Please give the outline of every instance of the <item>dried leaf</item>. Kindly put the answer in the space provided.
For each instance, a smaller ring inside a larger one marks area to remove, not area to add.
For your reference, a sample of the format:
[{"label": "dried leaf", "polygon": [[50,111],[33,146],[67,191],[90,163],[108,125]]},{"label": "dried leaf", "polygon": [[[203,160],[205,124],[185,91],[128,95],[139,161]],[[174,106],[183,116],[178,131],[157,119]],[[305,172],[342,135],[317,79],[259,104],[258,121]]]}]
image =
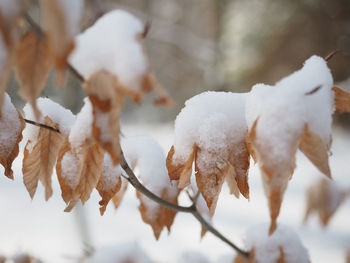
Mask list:
[{"label": "dried leaf", "polygon": [[166,160],[166,164],[168,171],[168,173],[170,180],[180,180],[179,183],[178,187],[182,189],[183,188],[190,184],[190,179],[192,172],[192,166],[195,156],[196,146],[193,146],[193,150],[189,157],[185,163],[186,164],[174,164],[173,156],[175,152],[174,147],[175,146],[172,146],[169,152]]},{"label": "dried leaf", "polygon": [[99,144],[95,143],[95,144],[85,146],[78,154],[79,162],[78,168],[79,180],[72,194],[72,197],[68,205],[64,211],[69,213],[78,201],[80,199],[83,204],[88,200],[93,189],[96,187],[102,172],[102,168],[104,155],[104,152],[102,148]]},{"label": "dried leaf", "polygon": [[[55,164],[57,159],[58,153],[64,141],[64,137],[61,134],[47,129],[41,128],[38,137],[37,141],[32,150],[28,150],[28,146],[31,142],[29,141],[26,146],[24,152],[23,165],[22,170],[24,183],[29,193],[31,198],[33,199],[37,186],[39,178],[45,188],[45,199],[47,200],[52,196],[51,178],[53,170]],[[44,123],[49,126],[57,129],[58,125],[52,122],[52,121],[47,115],[44,119]]]},{"label": "dried leaf", "polygon": [[40,0],[40,5],[44,22],[45,27],[45,31],[48,35],[49,45],[53,51],[55,55],[56,65],[56,69],[58,70],[59,74],[63,74],[63,71],[66,66],[68,57],[71,52],[74,48],[74,43],[73,36],[69,32],[69,24],[68,19],[65,14],[59,0],[52,0],[48,1],[44,0]]},{"label": "dried leaf", "polygon": [[350,112],[350,94],[337,87],[333,87],[334,95],[334,101],[335,107],[337,112],[341,114],[345,112]]},{"label": "dried leaf", "polygon": [[332,217],[344,201],[346,197],[347,193],[343,191],[331,180],[323,178],[319,180],[307,190],[306,197],[306,209],[304,217],[304,224],[312,213],[317,213],[320,221],[323,227],[326,227]]},{"label": "dried leaf", "polygon": [[331,174],[328,162],[328,158],[327,147],[324,146],[324,144],[321,139],[318,135],[310,131],[307,124],[304,126],[304,130],[300,138],[299,148],[308,158],[319,170],[320,171],[328,177],[331,178]]},{"label": "dried leaf", "polygon": [[119,164],[119,157],[121,152],[119,135],[120,131],[120,126],[119,121],[121,112],[124,102],[124,95],[116,78],[116,77],[106,71],[102,70],[92,75],[90,79],[84,84],[84,89],[88,95],[93,107],[93,136],[111,156],[115,165]]},{"label": "dried leaf", "polygon": [[112,201],[116,209],[118,208],[121,202],[128,187],[128,181],[123,178],[121,178],[121,187],[119,191],[113,196]]},{"label": "dried leaf", "polygon": [[22,38],[16,50],[15,59],[15,68],[16,76],[21,87],[19,93],[21,97],[31,103],[37,119],[40,117],[40,113],[36,106],[36,98],[40,96],[40,94],[46,83],[47,79],[52,67],[52,61],[48,47],[46,36],[38,36],[33,32],[27,32]]},{"label": "dried leaf", "polygon": [[230,194],[234,194],[236,198],[239,198],[239,191],[236,179],[237,176],[233,166],[232,165],[228,163],[227,168],[225,172],[226,176],[226,181],[228,185],[230,192]]},{"label": "dried leaf", "polygon": [[[22,116],[19,112],[15,110],[13,105],[11,104],[14,115],[7,115],[8,113],[7,111],[5,115],[5,107],[10,106],[6,103],[11,103],[9,98],[6,93],[7,98],[6,99],[7,101],[3,104],[2,111],[4,113],[0,120],[1,133],[0,150],[0,163],[5,169],[5,174],[8,178],[13,179],[13,172],[11,168],[14,160],[17,156],[19,152],[19,144],[22,139],[22,132],[25,126],[24,120]],[[7,119],[11,117],[11,120]],[[18,119],[16,118],[18,115]],[[11,138],[8,137],[11,136]]]},{"label": "dried leaf", "polygon": [[[158,212],[154,214],[154,212],[148,210],[148,206],[144,202],[155,202],[150,200],[146,196],[142,195],[137,191],[137,197],[140,201],[139,210],[141,214],[143,221],[147,224],[151,225],[156,240],[158,240],[161,233],[165,226],[170,234],[171,226],[175,218],[177,211],[169,209],[157,204],[158,208]],[[166,189],[164,189],[161,195],[161,198],[167,201],[172,203],[177,204],[177,195],[173,196],[168,194]]]},{"label": "dried leaf", "polygon": [[100,214],[103,215],[110,200],[121,190],[122,182],[120,175],[121,175],[121,170],[120,166],[114,167],[110,156],[107,152],[104,157],[104,161],[102,169],[102,174],[100,178],[96,187],[102,199],[99,203],[100,207]]}]

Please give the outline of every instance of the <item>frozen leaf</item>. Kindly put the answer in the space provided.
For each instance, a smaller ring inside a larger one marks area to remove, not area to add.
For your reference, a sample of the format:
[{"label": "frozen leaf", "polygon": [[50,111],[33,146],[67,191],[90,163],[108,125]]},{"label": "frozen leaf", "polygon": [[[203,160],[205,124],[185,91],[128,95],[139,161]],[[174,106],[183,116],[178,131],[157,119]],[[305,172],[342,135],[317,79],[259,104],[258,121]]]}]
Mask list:
[{"label": "frozen leaf", "polygon": [[306,124],[304,128],[304,130],[300,138],[299,148],[318,169],[324,174],[328,177],[331,178],[331,174],[328,162],[328,155],[327,150],[322,141],[320,137],[316,134],[310,131],[307,124]]},{"label": "frozen leaf", "polygon": [[93,109],[93,126],[92,133],[94,138],[99,142],[100,142],[104,149],[109,152],[115,165],[119,164],[119,157],[121,152],[119,135],[120,131],[120,126],[119,121],[121,112],[124,102],[124,95],[115,76],[103,70],[95,73],[91,76],[84,85],[85,90],[89,96]]},{"label": "frozen leaf", "polygon": [[[36,143],[32,149],[28,149],[28,144],[32,143],[29,141],[26,146],[24,152],[23,165],[22,170],[24,183],[29,193],[31,198],[33,198],[37,187],[38,182],[39,178],[45,188],[45,199],[47,200],[52,196],[51,178],[53,170],[55,164],[57,159],[58,153],[64,141],[64,136],[61,134],[44,128],[40,128],[39,134]],[[46,115],[44,124],[54,128],[59,127]]]},{"label": "frozen leaf", "polygon": [[340,206],[344,201],[346,197],[346,192],[341,190],[334,182],[328,179],[322,179],[318,180],[316,184],[312,185],[307,191],[306,196],[306,200],[307,204],[304,219],[304,223],[308,220],[309,216],[313,213],[317,213],[320,221],[325,228],[332,217]]},{"label": "frozen leaf", "polygon": [[102,173],[100,178],[96,187],[102,199],[99,203],[100,207],[100,211],[101,215],[103,215],[110,200],[121,190],[122,182],[120,175],[121,175],[121,166],[114,166],[114,165],[109,154],[105,153],[104,157],[104,161],[102,169]]},{"label": "frozen leaf", "polygon": [[246,140],[249,151],[260,167],[265,193],[267,197],[270,210],[271,223],[270,234],[275,230],[277,217],[278,217],[285,190],[293,174],[296,164],[295,157],[298,146],[315,166],[326,175],[330,176],[327,152],[331,143],[331,133],[332,115],[334,110],[333,99],[333,78],[325,60],[321,57],[313,56],[305,62],[303,68],[277,82],[274,86],[258,84],[253,87],[246,99],[246,117],[248,128]]},{"label": "frozen leaf", "polygon": [[30,31],[23,36],[16,50],[15,63],[15,68],[16,76],[21,87],[19,91],[20,96],[31,104],[35,113],[36,119],[40,118],[40,113],[37,108],[36,103],[36,98],[39,97],[41,92],[45,85],[52,66],[52,61],[46,38],[44,35],[38,36],[33,32]]},{"label": "frozen leaf", "polygon": [[44,31],[48,34],[49,45],[55,55],[56,65],[56,69],[58,70],[58,74],[62,75],[67,63],[67,59],[74,48],[74,36],[80,32],[80,21],[82,17],[84,2],[83,0],[76,0],[72,1],[62,0],[49,0],[51,1],[41,0],[40,4],[42,15],[44,22]]},{"label": "frozen leaf", "polygon": [[214,214],[219,194],[226,177],[230,177],[230,183],[236,182],[239,191],[244,197],[249,198],[249,188],[247,178],[247,171],[249,167],[249,155],[245,138],[247,130],[244,109],[246,94],[239,94],[220,92],[205,92],[186,101],[185,106],[177,117],[175,123],[175,143],[168,153],[167,162],[168,173],[171,180],[179,180],[179,187],[182,188],[189,184],[192,171],[193,162],[195,169],[195,175],[199,191],[203,195],[212,216]]},{"label": "frozen leaf", "polygon": [[16,110],[14,106],[11,102],[11,100],[7,93],[5,93],[4,99],[1,111],[2,113],[0,120],[0,161],[1,165],[5,168],[5,174],[8,178],[13,179],[12,163],[17,156],[19,152],[19,144],[22,139],[22,132],[25,126],[24,120],[20,113]]},{"label": "frozen leaf", "polygon": [[113,196],[112,201],[114,205],[114,206],[116,210],[119,206],[123,198],[128,187],[128,181],[126,179],[122,178],[121,179],[121,186],[119,191]]},{"label": "frozen leaf", "polygon": [[350,94],[337,87],[333,87],[334,95],[334,102],[336,110],[339,113],[350,112]]},{"label": "frozen leaf", "polygon": [[[126,159],[131,166],[132,167],[138,167],[139,172],[138,176],[145,187],[146,187],[154,194],[170,202],[177,204],[177,197],[179,193],[176,185],[172,185],[167,175],[165,155],[162,148],[156,141],[149,137],[143,136],[138,136],[136,137],[124,138],[122,141],[122,146]],[[169,232],[177,211],[167,209],[143,195],[137,193],[140,203],[139,209],[144,222],[151,225],[156,239],[158,239],[162,230],[166,227]]]},{"label": "frozen leaf", "polygon": [[80,199],[83,204],[88,200],[93,189],[96,187],[101,175],[104,155],[104,151],[100,145],[96,143],[91,145],[87,145],[81,149],[77,152],[73,152],[70,154],[76,155],[79,161],[78,166],[78,179],[77,183],[74,188],[71,199],[68,205],[64,211],[69,213],[79,200]]}]

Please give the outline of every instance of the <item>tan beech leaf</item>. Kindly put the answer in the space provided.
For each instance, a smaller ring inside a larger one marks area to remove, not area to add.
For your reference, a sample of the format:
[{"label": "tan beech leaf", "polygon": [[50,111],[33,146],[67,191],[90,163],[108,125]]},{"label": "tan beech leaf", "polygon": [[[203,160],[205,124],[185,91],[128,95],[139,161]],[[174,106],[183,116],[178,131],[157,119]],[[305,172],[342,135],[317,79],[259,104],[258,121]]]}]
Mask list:
[{"label": "tan beech leaf", "polygon": [[[148,211],[147,206],[144,202],[153,202],[145,196],[136,191],[137,197],[140,201],[139,210],[141,214],[142,220],[147,224],[151,225],[156,240],[158,240],[163,229],[165,226],[169,233],[174,220],[176,215],[177,211],[166,208],[163,206],[157,205],[159,210],[156,214],[149,214],[153,211]],[[170,198],[165,188],[161,194],[161,198],[167,201],[172,203],[177,204],[177,195]]]},{"label": "tan beech leaf", "polygon": [[239,198],[239,191],[236,179],[237,176],[233,166],[229,163],[228,164],[226,168],[225,175],[226,173],[226,181],[230,191],[230,194],[233,194],[237,197],[235,198]]},{"label": "tan beech leaf", "polygon": [[[51,178],[53,170],[55,164],[57,159],[58,153],[64,141],[64,136],[59,133],[52,131],[47,129],[41,128],[39,132],[38,138],[36,143],[31,151],[28,150],[28,146],[29,142],[27,144],[24,151],[23,165],[22,170],[24,183],[32,199],[33,199],[37,186],[39,178],[45,188],[45,199],[47,200],[51,197],[52,193]],[[44,119],[44,124],[57,129],[58,125],[53,122],[47,115]]]},{"label": "tan beech leaf", "polygon": [[102,173],[100,178],[96,187],[102,199],[99,203],[100,207],[100,214],[103,215],[110,200],[115,196],[117,192],[121,190],[122,183],[121,176],[121,170],[120,166],[114,166],[110,156],[107,152],[104,157],[104,161],[102,169]]},{"label": "tan beech leaf", "polygon": [[93,136],[111,156],[115,165],[119,164],[119,158],[121,150],[120,145],[120,140],[119,136],[120,132],[120,126],[119,121],[124,102],[124,95],[121,87],[115,76],[105,70],[101,70],[93,74],[84,84],[84,89],[88,95],[93,107]]},{"label": "tan beech leaf", "polygon": [[15,59],[15,70],[17,79],[21,87],[19,91],[20,96],[25,100],[31,103],[32,106],[37,119],[40,115],[39,111],[36,106],[36,98],[40,96],[40,94],[46,83],[47,79],[52,67],[52,61],[48,46],[46,37],[43,35],[39,36],[35,33],[30,31],[23,36],[16,50]]},{"label": "tan beech leaf", "polygon": [[93,189],[96,187],[102,172],[103,161],[104,155],[104,151],[98,143],[95,143],[91,145],[85,146],[79,154],[79,163],[78,168],[79,180],[73,192],[70,202],[64,212],[69,212],[75,205],[78,201],[80,199],[83,204],[88,200]]},{"label": "tan beech leaf", "polygon": [[334,95],[334,101],[335,107],[337,112],[341,114],[345,112],[350,112],[350,94],[341,89],[337,87],[333,87]]},{"label": "tan beech leaf", "polygon": [[328,156],[327,149],[321,139],[318,135],[310,131],[307,124],[304,126],[304,130],[300,138],[299,148],[308,158],[318,169],[320,171],[328,177],[331,178],[331,174],[328,161]]},{"label": "tan beech leaf", "polygon": [[74,42],[72,37],[69,33],[68,22],[63,10],[58,0],[52,0],[48,1],[44,0],[40,0],[40,5],[44,22],[45,27],[44,29],[48,36],[49,45],[55,55],[56,64],[56,68],[61,76],[63,73],[63,71],[67,64],[67,59],[71,52],[74,48]]},{"label": "tan beech leaf", "polygon": [[12,104],[12,109],[6,109],[5,107],[9,106],[8,103],[11,103],[9,97],[6,93],[5,95],[6,97],[3,104],[2,111],[3,114],[0,120],[1,137],[0,144],[0,163],[5,169],[5,174],[8,178],[13,179],[12,164],[14,160],[18,155],[19,151],[19,144],[22,139],[22,132],[25,126],[25,122],[21,114],[16,110]]},{"label": "tan beech leaf", "polygon": [[72,198],[74,189],[79,179],[79,170],[78,172],[79,159],[71,150],[71,146],[67,137],[64,143],[59,151],[56,166],[56,171],[61,190],[62,197],[67,205]]},{"label": "tan beech leaf", "polygon": [[193,150],[189,157],[185,163],[186,164],[174,164],[173,156],[175,152],[174,147],[175,146],[172,146],[167,156],[166,163],[170,180],[179,180],[179,184],[178,187],[182,189],[183,188],[190,184],[190,179],[192,172],[192,166],[195,156],[195,152],[197,147],[194,144],[193,149]]},{"label": "tan beech leaf", "polygon": [[128,187],[128,181],[126,179],[122,178],[121,179],[121,186],[119,191],[113,196],[112,201],[114,205],[114,206],[116,210],[120,205],[121,202]]},{"label": "tan beech leaf", "polygon": [[305,224],[309,217],[313,213],[317,214],[321,223],[323,227],[326,227],[332,217],[344,201],[346,198],[346,192],[341,190],[334,182],[328,179],[323,178],[319,180],[307,190],[306,197],[306,209],[304,217],[304,222]]}]

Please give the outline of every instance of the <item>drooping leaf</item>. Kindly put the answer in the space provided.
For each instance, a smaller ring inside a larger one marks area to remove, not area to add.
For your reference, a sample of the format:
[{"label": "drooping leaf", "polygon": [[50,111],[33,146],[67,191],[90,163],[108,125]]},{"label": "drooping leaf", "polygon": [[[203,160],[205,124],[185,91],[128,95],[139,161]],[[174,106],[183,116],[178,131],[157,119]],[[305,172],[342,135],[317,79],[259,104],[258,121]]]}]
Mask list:
[{"label": "drooping leaf", "polygon": [[128,187],[128,181],[126,179],[122,178],[121,179],[121,187],[119,191],[113,196],[112,201],[114,205],[115,209],[118,209]]},{"label": "drooping leaf", "polygon": [[[35,144],[31,150],[28,149],[28,143],[30,144],[32,142],[28,142],[26,148],[25,146],[22,170],[24,183],[29,193],[31,198],[33,198],[37,187],[38,182],[39,178],[45,188],[45,199],[47,200],[51,197],[52,193],[51,180],[53,169],[57,159],[58,153],[64,141],[64,136],[59,133],[46,129],[40,128],[39,135]],[[58,127],[47,115],[44,119],[44,124],[54,128]]]},{"label": "drooping leaf", "polygon": [[300,138],[299,148],[308,158],[319,170],[320,171],[328,177],[331,178],[331,174],[328,162],[328,155],[327,150],[323,143],[321,139],[317,134],[310,131],[307,124],[305,124],[304,130]]},{"label": "drooping leaf", "polygon": [[108,153],[105,153],[101,176],[96,187],[102,199],[99,203],[100,207],[100,214],[103,215],[110,200],[121,190],[122,182],[120,175],[121,175],[121,166],[114,166],[110,156]]},{"label": "drooping leaf", "polygon": [[47,79],[52,67],[52,60],[45,35],[39,36],[35,33],[30,31],[23,36],[16,50],[15,59],[15,70],[17,79],[21,87],[19,91],[20,96],[31,104],[35,113],[36,118],[39,119],[40,113],[36,106],[36,99],[40,94],[46,83]]},{"label": "drooping leaf", "polygon": [[345,112],[350,112],[350,94],[341,89],[337,87],[333,87],[334,95],[334,101],[335,107],[337,112],[341,114]]},{"label": "drooping leaf", "polygon": [[11,102],[11,100],[7,93],[5,93],[4,100],[1,111],[2,113],[0,120],[0,163],[5,169],[5,174],[8,178],[13,179],[12,163],[17,156],[19,152],[19,144],[22,139],[22,132],[25,126],[24,120],[22,116],[15,108]]}]

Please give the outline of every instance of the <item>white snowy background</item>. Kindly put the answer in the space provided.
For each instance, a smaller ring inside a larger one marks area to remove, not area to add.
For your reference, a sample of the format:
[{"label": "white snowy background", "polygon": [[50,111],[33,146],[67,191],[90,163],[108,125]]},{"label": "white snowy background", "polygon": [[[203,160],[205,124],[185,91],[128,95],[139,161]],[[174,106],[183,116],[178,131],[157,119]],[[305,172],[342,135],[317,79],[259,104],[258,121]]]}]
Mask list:
[{"label": "white snowy background", "polygon": [[[43,187],[40,186],[32,202],[22,182],[21,163],[22,155],[20,155],[13,164],[15,180],[11,181],[4,176],[0,176],[0,254],[8,256],[21,252],[28,252],[47,262],[75,262],[84,249],[83,238],[92,244],[97,251],[105,246],[111,248],[126,244],[137,244],[155,262],[183,262],[182,254],[189,251],[199,252],[211,262],[227,262],[233,258],[234,252],[225,244],[209,233],[200,241],[200,224],[190,215],[180,213],[176,216],[170,236],[164,230],[159,241],[155,240],[150,226],[143,223],[137,207],[139,203],[135,195],[134,189],[130,186],[118,211],[110,203],[104,216],[100,216],[98,208],[99,195],[95,190],[90,199],[79,213],[74,209],[72,213],[64,213],[65,204],[61,198],[60,191],[56,175],[53,176],[53,197],[45,203]],[[311,262],[345,262],[345,251],[350,245],[350,200],[346,201],[337,212],[326,230],[321,228],[316,217],[312,217],[304,227],[301,223],[305,206],[305,189],[322,176],[302,154],[298,152],[297,161],[297,168],[286,192],[278,222],[292,227],[298,234],[310,254]],[[249,173],[249,180],[251,197],[249,202],[242,198],[236,199],[228,193],[228,187],[224,185],[214,217],[214,226],[231,240],[240,245],[245,231],[254,225],[269,221],[267,202],[263,192],[260,176],[257,165],[252,164]],[[333,143],[330,164],[334,180],[343,188],[350,188],[350,137],[348,133],[336,128],[333,132]],[[122,131],[125,136],[138,135],[150,135],[158,141],[167,153],[173,142],[173,124],[166,125],[124,125]],[[0,175],[4,172],[1,166]],[[86,221],[86,228],[82,225]]]}]

